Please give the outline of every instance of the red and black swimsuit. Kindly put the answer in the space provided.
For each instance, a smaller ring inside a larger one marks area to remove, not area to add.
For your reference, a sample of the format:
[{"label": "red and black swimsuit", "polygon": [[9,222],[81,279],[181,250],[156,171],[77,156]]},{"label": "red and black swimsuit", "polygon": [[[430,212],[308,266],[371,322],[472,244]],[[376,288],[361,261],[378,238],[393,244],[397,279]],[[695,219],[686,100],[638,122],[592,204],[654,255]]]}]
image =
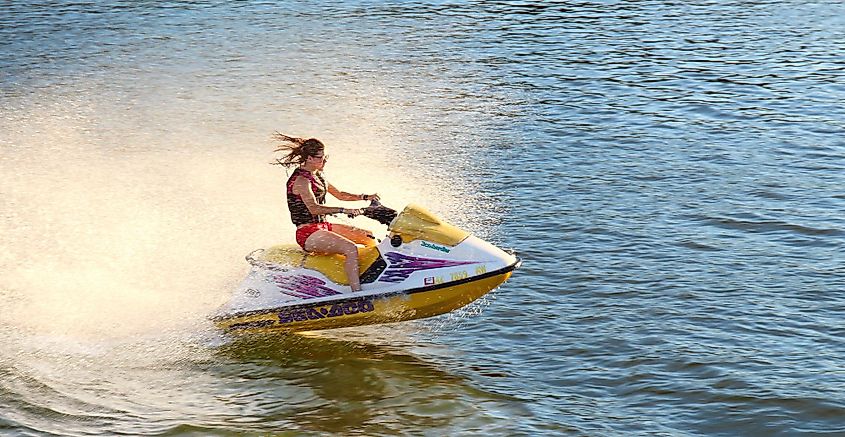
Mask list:
[{"label": "red and black swimsuit", "polygon": [[293,192],[293,184],[297,177],[304,177],[310,181],[312,190],[314,194],[318,204],[323,205],[325,201],[327,189],[327,185],[323,177],[319,174],[314,174],[301,168],[297,168],[290,177],[287,182],[287,202],[293,224],[297,226],[309,223],[318,223],[326,221],[324,215],[312,215],[303,201],[301,197]]},{"label": "red and black swimsuit", "polygon": [[310,181],[312,190],[319,205],[325,204],[325,200],[327,189],[327,185],[323,177],[319,174],[315,174],[298,167],[287,181],[287,200],[292,222],[297,226],[296,237],[297,243],[304,249],[307,238],[316,231],[321,229],[332,231],[331,224],[325,221],[325,215],[312,215],[303,201],[301,197],[293,192],[293,184],[297,177],[304,177]]}]

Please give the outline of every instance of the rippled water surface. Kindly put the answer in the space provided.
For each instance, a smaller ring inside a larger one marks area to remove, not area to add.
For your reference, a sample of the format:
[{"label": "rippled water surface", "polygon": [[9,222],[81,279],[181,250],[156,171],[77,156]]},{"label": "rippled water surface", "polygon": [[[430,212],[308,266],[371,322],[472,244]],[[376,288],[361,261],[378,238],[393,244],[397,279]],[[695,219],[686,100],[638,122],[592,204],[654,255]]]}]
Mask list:
[{"label": "rippled water surface", "polygon": [[[839,1],[417,2],[19,2],[0,3],[0,435],[285,433],[300,434],[429,435],[839,435],[845,432],[845,347],[842,315],[845,310],[845,5]],[[293,239],[281,193],[284,172],[269,165],[272,131],[323,138],[329,148],[328,176],[349,191],[380,191],[387,204],[421,203],[453,222],[520,254],[525,264],[506,285],[467,309],[435,319],[282,338],[222,339],[206,319],[247,271],[242,256],[254,248]]]}]

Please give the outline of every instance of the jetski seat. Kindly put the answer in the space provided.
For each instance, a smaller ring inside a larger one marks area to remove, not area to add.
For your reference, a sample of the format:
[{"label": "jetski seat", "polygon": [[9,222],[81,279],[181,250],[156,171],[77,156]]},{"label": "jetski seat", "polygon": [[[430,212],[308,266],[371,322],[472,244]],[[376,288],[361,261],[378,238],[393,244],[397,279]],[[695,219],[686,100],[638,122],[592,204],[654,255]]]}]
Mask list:
[{"label": "jetski seat", "polygon": [[[374,202],[374,206],[383,209],[384,219],[391,218],[388,228],[392,236],[400,235],[403,243],[408,243],[418,239],[454,247],[469,236],[469,233],[443,221],[419,205],[411,204],[395,217],[395,212]],[[298,245],[287,244],[270,247],[260,255],[262,260],[274,264],[305,268],[321,272],[330,280],[341,285],[348,285],[348,280],[343,267],[345,257],[339,254],[321,254],[304,252]],[[377,246],[359,247],[359,269],[362,284],[373,281],[387,265],[381,257]]]},{"label": "jetski seat", "polygon": [[[330,280],[341,285],[348,285],[348,280],[343,265],[346,257],[339,254],[322,254],[305,252],[297,245],[279,245],[268,248],[263,255],[262,260],[276,264],[307,268],[324,274]],[[363,275],[380,257],[377,246],[358,247],[359,257],[359,272]]]}]

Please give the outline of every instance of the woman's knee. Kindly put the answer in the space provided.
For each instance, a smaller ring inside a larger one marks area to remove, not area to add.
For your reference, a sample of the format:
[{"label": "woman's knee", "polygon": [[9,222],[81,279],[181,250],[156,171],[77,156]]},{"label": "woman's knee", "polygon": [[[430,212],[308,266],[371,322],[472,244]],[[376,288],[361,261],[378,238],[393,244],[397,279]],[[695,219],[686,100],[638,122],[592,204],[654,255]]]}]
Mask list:
[{"label": "woman's knee", "polygon": [[351,257],[357,259],[358,253],[357,245],[352,241],[342,235],[333,232],[333,240],[336,251],[341,254],[347,257]]},{"label": "woman's knee", "polygon": [[348,258],[357,259],[358,257],[358,249],[356,244],[348,241],[348,244],[344,244],[341,249],[341,253]]},{"label": "woman's knee", "polygon": [[305,242],[305,249],[309,251],[314,251],[318,252],[346,254],[355,246],[355,243],[336,233],[324,230],[320,230],[311,235]]}]

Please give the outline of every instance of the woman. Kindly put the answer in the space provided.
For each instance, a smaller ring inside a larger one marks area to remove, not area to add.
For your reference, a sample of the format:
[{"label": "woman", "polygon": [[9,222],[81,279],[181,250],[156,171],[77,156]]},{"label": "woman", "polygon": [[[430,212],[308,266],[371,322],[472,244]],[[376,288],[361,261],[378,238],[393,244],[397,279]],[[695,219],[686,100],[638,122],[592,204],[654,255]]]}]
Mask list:
[{"label": "woman", "polygon": [[282,143],[274,152],[285,152],[284,156],[277,160],[277,164],[288,167],[298,165],[287,182],[287,200],[292,222],[297,226],[296,241],[305,251],[332,254],[340,254],[345,256],[344,268],[353,292],[361,290],[359,275],[357,244],[372,245],[377,244],[368,231],[347,225],[326,222],[325,215],[338,213],[356,216],[364,212],[360,209],[351,209],[324,205],[327,191],[340,201],[379,200],[378,194],[353,194],[341,191],[326,181],[321,174],[328,157],[323,143],[313,138],[307,139],[291,137],[277,133],[272,137]]}]

